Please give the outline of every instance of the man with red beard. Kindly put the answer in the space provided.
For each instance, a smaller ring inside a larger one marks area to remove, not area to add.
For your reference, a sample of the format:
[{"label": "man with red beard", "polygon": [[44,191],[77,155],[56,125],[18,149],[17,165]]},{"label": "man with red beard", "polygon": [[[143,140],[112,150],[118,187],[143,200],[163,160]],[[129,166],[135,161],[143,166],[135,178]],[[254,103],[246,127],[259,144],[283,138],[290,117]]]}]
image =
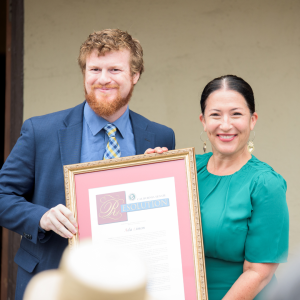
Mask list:
[{"label": "man with red beard", "polygon": [[68,243],[67,238],[71,238],[77,231],[77,224],[72,213],[65,206],[64,180],[63,165],[145,153],[146,149],[164,146],[173,150],[175,146],[175,139],[173,130],[165,126],[150,121],[142,116],[131,111],[128,106],[134,87],[144,70],[143,61],[143,51],[140,43],[126,32],[116,29],[109,29],[91,34],[81,47],[78,62],[83,74],[86,101],[74,108],[39,117],[35,117],[25,121],[22,127],[21,135],[15,146],[0,172],[0,225],[16,232],[23,236],[15,261],[19,265],[15,299],[22,299],[25,287],[32,276],[41,271],[48,269],[57,268],[63,251]]}]

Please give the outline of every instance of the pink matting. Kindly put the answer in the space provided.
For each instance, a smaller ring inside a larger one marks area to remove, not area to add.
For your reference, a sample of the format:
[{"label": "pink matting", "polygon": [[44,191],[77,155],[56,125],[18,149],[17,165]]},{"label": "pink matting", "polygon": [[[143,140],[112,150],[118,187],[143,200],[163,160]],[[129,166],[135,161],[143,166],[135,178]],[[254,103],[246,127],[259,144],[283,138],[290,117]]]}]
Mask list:
[{"label": "pink matting", "polygon": [[182,260],[182,266],[184,282],[185,299],[192,300],[197,300],[197,293],[195,279],[195,274],[192,241],[190,215],[188,197],[187,183],[185,166],[185,162],[182,158],[181,160],[171,161],[145,165],[88,173],[75,175],[75,184],[77,204],[78,227],[78,235],[80,239],[91,237],[91,232],[89,202],[89,197],[88,190],[90,189],[102,187],[157,179],[171,177],[175,177],[175,183],[179,229],[180,241]]}]

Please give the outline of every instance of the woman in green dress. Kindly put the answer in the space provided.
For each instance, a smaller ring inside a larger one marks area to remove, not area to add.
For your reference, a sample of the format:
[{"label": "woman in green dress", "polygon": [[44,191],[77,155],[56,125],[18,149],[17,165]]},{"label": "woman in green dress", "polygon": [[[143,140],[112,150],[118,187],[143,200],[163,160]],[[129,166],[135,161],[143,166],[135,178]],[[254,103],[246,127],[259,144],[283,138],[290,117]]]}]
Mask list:
[{"label": "woman in green dress", "polygon": [[[267,164],[259,160],[251,154],[253,150],[253,143],[249,142],[251,132],[254,128],[258,117],[255,111],[255,103],[252,89],[249,84],[239,77],[231,75],[227,75],[215,79],[208,83],[204,89],[201,98],[201,112],[200,119],[212,147],[212,153],[196,156],[200,204],[202,223],[209,300],[235,300],[266,299],[266,292],[276,280],[274,274],[280,262],[286,262],[288,249],[288,211],[286,201],[286,181]],[[166,148],[149,149],[146,153],[156,152],[160,153],[167,150]]]},{"label": "woman in green dress", "polygon": [[206,264],[209,300],[266,299],[265,293],[276,280],[274,274],[280,262],[285,262],[287,258],[288,246],[288,211],[286,201],[286,181],[268,165],[260,161],[252,155],[253,145],[249,143],[250,133],[253,130],[258,117],[256,112],[253,92],[249,84],[242,79],[232,75],[227,75],[213,80],[207,84],[203,91],[200,102],[202,111],[200,118],[212,147],[212,153],[196,156],[199,191]]}]

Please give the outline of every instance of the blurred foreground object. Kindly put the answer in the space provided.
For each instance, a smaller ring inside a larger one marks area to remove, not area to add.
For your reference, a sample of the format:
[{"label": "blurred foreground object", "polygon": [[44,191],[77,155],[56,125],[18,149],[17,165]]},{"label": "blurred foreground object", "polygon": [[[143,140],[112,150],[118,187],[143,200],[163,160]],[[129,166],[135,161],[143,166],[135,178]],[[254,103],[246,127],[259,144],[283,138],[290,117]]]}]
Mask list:
[{"label": "blurred foreground object", "polygon": [[82,242],[78,247],[73,249],[67,248],[63,254],[59,269],[46,271],[37,274],[29,283],[24,295],[24,300],[75,300],[79,299],[90,300],[155,300],[146,293],[146,269],[144,263],[138,256],[131,252],[109,247],[94,247],[91,241]]},{"label": "blurred foreground object", "polygon": [[270,291],[269,296],[267,300],[300,300],[300,255],[296,259],[289,261],[283,273],[280,277],[280,280],[278,280],[278,284]]}]

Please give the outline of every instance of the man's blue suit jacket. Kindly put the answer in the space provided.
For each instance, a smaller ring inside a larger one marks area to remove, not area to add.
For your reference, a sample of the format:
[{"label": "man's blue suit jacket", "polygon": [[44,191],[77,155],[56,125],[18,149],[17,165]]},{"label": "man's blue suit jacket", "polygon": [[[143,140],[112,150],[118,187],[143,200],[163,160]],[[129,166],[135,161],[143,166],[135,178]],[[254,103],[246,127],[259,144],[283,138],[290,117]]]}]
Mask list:
[{"label": "man's blue suit jacket", "polygon": [[[81,151],[83,120],[83,112],[84,102],[74,108],[26,120],[22,127],[20,137],[0,172],[0,225],[16,232],[22,236],[21,244],[14,261],[19,265],[18,272],[16,294],[16,299],[22,299],[25,288],[32,276],[41,271],[49,269],[57,268],[63,251],[68,244],[68,240],[61,237],[53,232],[47,233],[45,238],[39,240],[38,233],[39,221],[45,212],[59,204],[65,204],[63,165],[79,163]],[[152,122],[140,115],[130,111],[130,116],[135,140],[136,154],[143,154],[147,148],[154,148],[158,146],[164,146],[170,149],[175,149],[175,138],[173,130],[162,125]]]}]

